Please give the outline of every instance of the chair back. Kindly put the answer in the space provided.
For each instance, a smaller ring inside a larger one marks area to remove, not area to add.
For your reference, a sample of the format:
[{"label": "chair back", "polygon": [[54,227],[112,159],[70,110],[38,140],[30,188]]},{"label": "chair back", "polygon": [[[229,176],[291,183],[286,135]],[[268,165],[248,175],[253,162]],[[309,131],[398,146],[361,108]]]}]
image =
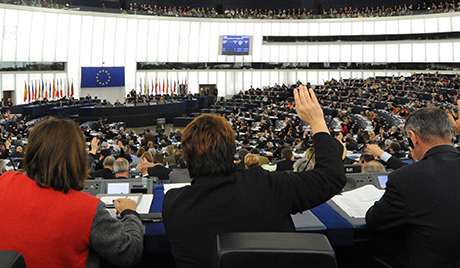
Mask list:
[{"label": "chair back", "polygon": [[322,234],[306,233],[275,233],[253,232],[244,232],[240,233],[233,233],[219,234],[217,237],[217,258],[216,267],[221,268],[246,268],[262,267],[266,268],[273,267],[287,267],[294,268],[298,267],[333,268],[337,268],[335,254],[326,236]]}]

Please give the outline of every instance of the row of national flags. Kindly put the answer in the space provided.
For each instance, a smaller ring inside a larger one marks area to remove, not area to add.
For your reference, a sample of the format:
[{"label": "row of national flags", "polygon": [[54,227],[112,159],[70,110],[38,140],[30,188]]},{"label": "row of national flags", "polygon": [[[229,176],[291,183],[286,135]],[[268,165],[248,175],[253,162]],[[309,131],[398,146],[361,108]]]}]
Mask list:
[{"label": "row of national flags", "polygon": [[24,92],[24,103],[45,99],[52,100],[68,97],[74,97],[74,91],[73,80],[65,79],[52,79],[44,80],[38,79],[40,80],[33,80],[25,81]]},{"label": "row of national flags", "polygon": [[188,88],[186,79],[181,81],[172,79],[173,80],[162,78],[164,79],[158,79],[157,76],[154,80],[153,78],[148,79],[144,78],[140,78],[139,85],[139,94],[142,95],[173,94],[178,94],[183,95],[187,94],[187,88]]}]

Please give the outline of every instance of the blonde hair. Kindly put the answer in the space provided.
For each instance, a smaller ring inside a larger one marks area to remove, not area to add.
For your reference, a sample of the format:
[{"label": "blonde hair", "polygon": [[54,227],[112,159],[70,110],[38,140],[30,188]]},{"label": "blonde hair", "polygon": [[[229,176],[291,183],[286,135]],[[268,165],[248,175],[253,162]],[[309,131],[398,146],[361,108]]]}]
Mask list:
[{"label": "blonde hair", "polygon": [[259,164],[259,157],[255,154],[248,153],[244,158],[244,163],[247,168],[249,168],[253,166],[258,166]]}]

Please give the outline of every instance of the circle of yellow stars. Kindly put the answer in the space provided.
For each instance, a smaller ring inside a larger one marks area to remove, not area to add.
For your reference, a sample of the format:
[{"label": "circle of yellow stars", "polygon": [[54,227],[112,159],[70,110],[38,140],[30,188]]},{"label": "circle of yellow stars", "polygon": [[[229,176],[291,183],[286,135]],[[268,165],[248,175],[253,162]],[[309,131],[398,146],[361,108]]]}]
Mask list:
[{"label": "circle of yellow stars", "polygon": [[[106,70],[103,70],[99,71],[96,75],[96,79],[100,86],[101,85],[107,85],[110,81],[111,77],[110,73]],[[107,76],[107,80],[106,82],[102,82],[99,80],[99,76],[103,73],[105,73]]]}]

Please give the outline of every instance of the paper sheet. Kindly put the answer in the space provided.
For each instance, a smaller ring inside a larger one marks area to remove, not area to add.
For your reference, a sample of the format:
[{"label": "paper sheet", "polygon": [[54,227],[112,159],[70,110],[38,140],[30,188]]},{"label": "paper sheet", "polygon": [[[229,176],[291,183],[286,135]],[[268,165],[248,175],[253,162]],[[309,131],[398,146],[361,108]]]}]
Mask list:
[{"label": "paper sheet", "polygon": [[334,202],[351,217],[358,218],[364,218],[367,211],[374,203],[380,199],[385,191],[378,189],[372,185],[366,185],[359,188],[335,196],[331,199]]},{"label": "paper sheet", "polygon": [[[136,211],[140,214],[148,214],[150,210],[151,205],[153,200],[154,195],[152,194],[143,194],[142,197],[137,205]],[[116,210],[111,208],[106,210],[115,218],[117,217],[116,212]]]}]

